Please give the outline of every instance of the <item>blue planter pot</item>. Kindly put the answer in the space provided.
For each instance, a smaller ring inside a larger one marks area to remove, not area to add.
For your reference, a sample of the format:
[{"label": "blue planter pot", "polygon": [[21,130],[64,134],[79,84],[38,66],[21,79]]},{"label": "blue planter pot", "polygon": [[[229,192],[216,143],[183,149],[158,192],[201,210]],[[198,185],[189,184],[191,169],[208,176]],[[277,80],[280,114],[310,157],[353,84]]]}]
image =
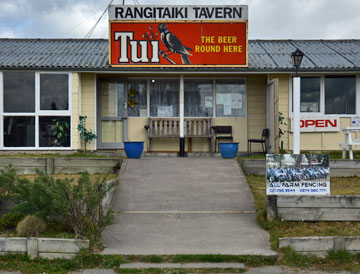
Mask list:
[{"label": "blue planter pot", "polygon": [[128,158],[134,158],[136,159],[141,157],[143,150],[144,146],[144,142],[124,142],[124,144],[125,152]]},{"label": "blue planter pot", "polygon": [[236,143],[232,142],[233,143],[219,143],[219,147],[222,159],[223,158],[234,158],[237,156],[238,148],[238,144],[240,143]]}]

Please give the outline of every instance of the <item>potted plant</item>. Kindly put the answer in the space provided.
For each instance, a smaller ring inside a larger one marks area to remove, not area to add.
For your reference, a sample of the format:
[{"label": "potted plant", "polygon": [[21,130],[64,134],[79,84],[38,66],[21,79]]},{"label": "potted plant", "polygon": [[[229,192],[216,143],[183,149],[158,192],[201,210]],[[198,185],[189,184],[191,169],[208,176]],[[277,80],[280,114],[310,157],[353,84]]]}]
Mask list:
[{"label": "potted plant", "polygon": [[142,141],[127,141],[129,142],[124,142],[124,144],[125,152],[128,158],[134,158],[136,159],[141,157],[142,155],[143,150],[144,146],[144,142]]},{"label": "potted plant", "polygon": [[238,142],[222,142],[224,143],[219,143],[219,146],[221,157],[227,159],[234,158],[237,156],[238,148]]}]

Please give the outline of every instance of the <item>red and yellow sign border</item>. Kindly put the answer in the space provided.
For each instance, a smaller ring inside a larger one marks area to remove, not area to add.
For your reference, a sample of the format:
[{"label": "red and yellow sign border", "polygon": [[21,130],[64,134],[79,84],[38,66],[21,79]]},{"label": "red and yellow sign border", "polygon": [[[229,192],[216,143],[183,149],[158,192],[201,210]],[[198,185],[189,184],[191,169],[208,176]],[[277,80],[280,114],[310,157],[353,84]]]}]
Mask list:
[{"label": "red and yellow sign border", "polygon": [[246,63],[239,65],[234,64],[230,65],[216,64],[203,64],[197,65],[175,64],[167,64],[169,65],[161,64],[154,65],[154,64],[149,65],[141,64],[111,64],[112,44],[111,29],[112,31],[111,24],[114,23],[127,23],[136,24],[140,23],[144,24],[144,23],[148,24],[153,23],[160,23],[160,21],[109,21],[109,59],[108,59],[110,67],[143,67],[141,68],[150,67],[158,67],[156,68],[163,67],[248,67],[248,21],[204,21],[206,20],[198,21],[188,21],[175,20],[171,21],[161,21],[161,23],[215,23],[213,24],[220,23],[245,23],[246,34],[246,50],[245,55]]}]

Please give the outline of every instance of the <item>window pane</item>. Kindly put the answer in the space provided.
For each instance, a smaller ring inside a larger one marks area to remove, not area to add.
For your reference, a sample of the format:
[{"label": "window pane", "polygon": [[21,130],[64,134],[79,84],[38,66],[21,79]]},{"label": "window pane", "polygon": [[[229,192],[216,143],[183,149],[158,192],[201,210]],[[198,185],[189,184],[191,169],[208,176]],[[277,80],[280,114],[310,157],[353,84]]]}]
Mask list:
[{"label": "window pane", "polygon": [[31,72],[3,72],[4,92],[4,112],[35,112],[35,73]]},{"label": "window pane", "polygon": [[124,84],[116,82],[111,82],[103,80],[101,83],[101,117],[124,117],[125,110],[124,105]]},{"label": "window pane", "polygon": [[150,87],[150,116],[155,117],[179,117],[179,80],[152,80]]},{"label": "window pane", "polygon": [[120,143],[124,141],[123,135],[124,131],[124,121],[102,121],[101,126],[101,142],[104,143]]},{"label": "window pane", "polygon": [[355,110],[356,96],[355,98],[356,83],[355,76],[348,77],[345,76],[341,77],[325,77],[325,114],[355,114]]},{"label": "window pane", "polygon": [[35,117],[23,116],[17,116],[15,117],[4,117],[4,147],[35,147]]},{"label": "window pane", "polygon": [[320,112],[320,78],[318,77],[302,77],[301,80],[301,88],[300,92],[301,96],[301,100],[300,111],[303,112]]},{"label": "window pane", "polygon": [[69,91],[68,82],[68,74],[40,74],[40,110],[69,110],[68,101],[68,95]]},{"label": "window pane", "polygon": [[146,84],[146,80],[130,80],[128,83],[127,97],[128,99],[128,116],[133,117],[146,117],[147,115],[147,103]]},{"label": "window pane", "polygon": [[70,117],[61,117],[53,116],[51,117],[39,117],[39,147],[70,147]]},{"label": "window pane", "polygon": [[246,91],[245,80],[216,80],[216,117],[246,117]]},{"label": "window pane", "polygon": [[213,117],[213,93],[212,89],[213,85],[211,80],[185,80],[184,85],[184,112],[186,117]]}]

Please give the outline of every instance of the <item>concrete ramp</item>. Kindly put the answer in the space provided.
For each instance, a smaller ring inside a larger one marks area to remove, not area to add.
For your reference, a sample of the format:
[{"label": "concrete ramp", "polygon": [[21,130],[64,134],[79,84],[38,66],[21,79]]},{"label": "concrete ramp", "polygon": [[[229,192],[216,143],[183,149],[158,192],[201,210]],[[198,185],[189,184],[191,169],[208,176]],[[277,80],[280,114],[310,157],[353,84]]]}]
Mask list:
[{"label": "concrete ramp", "polygon": [[184,254],[224,254],[247,255],[276,255],[269,247],[268,234],[257,225],[253,199],[251,193],[238,164],[235,160],[227,160],[216,158],[182,158],[150,157],[139,159],[128,159],[124,161],[122,169],[119,188],[114,198],[115,222],[104,230],[102,239],[105,247],[103,254],[161,255]]}]

